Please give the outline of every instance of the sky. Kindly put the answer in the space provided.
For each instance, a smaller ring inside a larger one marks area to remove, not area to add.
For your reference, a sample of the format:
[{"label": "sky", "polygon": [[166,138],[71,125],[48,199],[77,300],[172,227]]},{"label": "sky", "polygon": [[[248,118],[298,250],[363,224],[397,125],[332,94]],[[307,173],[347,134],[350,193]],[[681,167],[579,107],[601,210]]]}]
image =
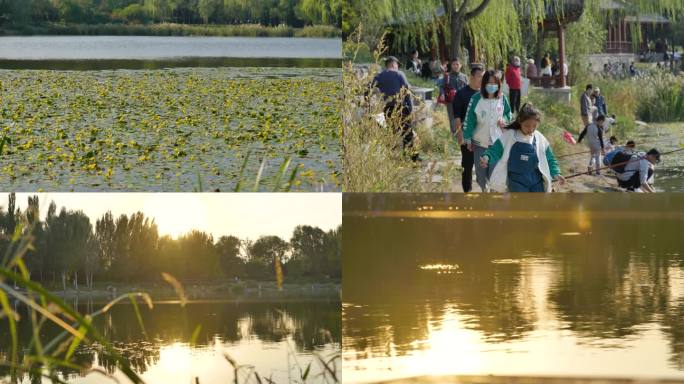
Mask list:
[{"label": "sky", "polygon": [[[28,196],[38,195],[40,204],[41,219],[45,218],[50,201],[55,201],[59,210],[63,206],[71,210],[81,210],[90,217],[93,224],[107,211],[111,211],[115,218],[121,214],[131,214],[141,210],[146,216],[156,219],[160,235],[169,235],[176,237],[193,229],[203,230],[217,238],[223,235],[232,235],[242,238],[255,239],[263,235],[276,235],[288,240],[297,225],[308,225],[317,226],[324,230],[334,229],[341,224],[342,210],[341,194],[337,193],[17,193],[17,206],[26,211]],[[7,207],[7,195],[0,197],[0,206],[4,211]]]}]

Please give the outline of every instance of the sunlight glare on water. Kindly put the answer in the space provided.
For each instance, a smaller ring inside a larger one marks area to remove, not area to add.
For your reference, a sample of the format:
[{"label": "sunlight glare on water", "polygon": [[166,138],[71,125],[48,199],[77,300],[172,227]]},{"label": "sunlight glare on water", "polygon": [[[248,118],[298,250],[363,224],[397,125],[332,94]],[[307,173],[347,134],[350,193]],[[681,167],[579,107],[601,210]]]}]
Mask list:
[{"label": "sunlight glare on water", "polygon": [[[684,307],[684,238],[679,230],[684,223],[684,196],[641,196],[637,204],[626,194],[606,196],[515,196],[504,199],[471,198],[449,195],[420,195],[373,198],[344,196],[343,275],[343,369],[345,382],[372,382],[426,375],[444,374],[651,378],[684,380]],[[468,205],[474,218],[466,221],[454,207]],[[431,208],[413,216],[407,206]],[[457,276],[438,272],[457,270]]]}]

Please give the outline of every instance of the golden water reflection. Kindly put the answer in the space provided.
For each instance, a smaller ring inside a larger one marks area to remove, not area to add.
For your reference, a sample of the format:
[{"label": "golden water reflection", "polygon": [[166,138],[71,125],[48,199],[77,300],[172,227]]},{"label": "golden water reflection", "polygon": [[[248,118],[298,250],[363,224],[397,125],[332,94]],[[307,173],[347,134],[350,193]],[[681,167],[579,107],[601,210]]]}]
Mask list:
[{"label": "golden water reflection", "polygon": [[[349,195],[344,197],[343,268],[343,366],[345,382],[364,382],[428,374],[453,374],[550,375],[684,378],[684,235],[684,197],[666,196],[659,201],[626,194],[606,196],[596,195],[553,198],[525,197],[469,198],[452,195],[365,196]],[[466,211],[478,218],[446,217],[455,206],[473,208]],[[458,274],[442,274],[440,268],[424,269],[424,265],[459,265]],[[419,206],[421,215],[398,215],[412,205]],[[534,214],[533,207],[552,214]]]},{"label": "golden water reflection", "polygon": [[[228,355],[243,367],[237,372],[241,383],[254,370],[262,377],[272,378],[276,383],[292,382],[292,378],[302,377],[298,366],[306,367],[312,361],[310,377],[315,377],[323,372],[323,366],[317,363],[317,356],[321,356],[327,361],[341,352],[340,302],[334,299],[329,301],[275,302],[192,302],[183,307],[177,304],[156,303],[153,310],[142,306],[140,312],[148,337],[143,335],[131,305],[122,304],[114,306],[105,315],[95,318],[94,324],[112,343],[114,347],[149,384],[184,383],[195,383],[195,377],[202,384],[233,382],[234,374],[233,368],[223,354]],[[121,373],[114,362],[99,346],[82,346],[76,349],[75,358],[81,366],[92,366],[112,375],[123,383],[129,382]],[[63,378],[70,383],[95,384],[115,382],[99,373],[80,373],[64,369]],[[31,341],[31,328],[20,322],[19,339],[24,351]],[[0,356],[11,345],[6,326],[0,323]],[[79,302],[76,306],[81,312],[89,312],[99,304]],[[39,383],[38,377],[19,377],[19,383]],[[43,328],[47,339],[60,330],[47,326]],[[201,325],[194,343],[190,345],[197,325]],[[26,308],[18,307],[18,312],[26,319]],[[334,367],[338,376],[341,368],[339,358]],[[0,383],[7,373],[0,368]],[[247,382],[254,382],[254,374]],[[45,378],[42,383],[50,383]]]}]

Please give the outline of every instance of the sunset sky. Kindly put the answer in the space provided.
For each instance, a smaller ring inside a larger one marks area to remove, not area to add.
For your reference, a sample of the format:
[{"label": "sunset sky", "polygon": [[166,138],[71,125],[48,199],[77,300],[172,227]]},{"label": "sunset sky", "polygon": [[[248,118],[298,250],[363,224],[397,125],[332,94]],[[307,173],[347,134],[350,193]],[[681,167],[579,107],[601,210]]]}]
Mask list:
[{"label": "sunset sky", "polygon": [[[111,211],[115,217],[121,214],[130,214],[140,211],[149,217],[154,217],[161,235],[167,234],[174,237],[194,229],[206,231],[217,237],[223,235],[233,235],[243,238],[255,239],[262,235],[278,235],[285,239],[289,239],[295,226],[302,224],[317,226],[325,230],[334,228],[341,224],[341,194],[330,193],[183,193],[39,193],[33,194],[17,193],[17,205],[24,211],[27,205],[28,196],[39,195],[41,218],[45,217],[50,201],[55,201],[59,210],[63,206],[73,210],[81,210],[90,217],[92,223],[106,212]],[[0,205],[4,211],[7,207],[7,196],[0,197]]]}]

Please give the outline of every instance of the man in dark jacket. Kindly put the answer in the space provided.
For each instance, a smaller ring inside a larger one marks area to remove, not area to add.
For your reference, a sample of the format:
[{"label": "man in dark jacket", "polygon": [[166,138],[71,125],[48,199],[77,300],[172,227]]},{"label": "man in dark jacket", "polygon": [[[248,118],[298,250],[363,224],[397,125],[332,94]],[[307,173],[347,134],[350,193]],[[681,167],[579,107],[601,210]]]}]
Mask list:
[{"label": "man in dark jacket", "polygon": [[[398,129],[402,136],[404,148],[412,148],[413,144],[414,136],[411,126],[411,121],[412,103],[409,92],[409,84],[404,73],[399,70],[399,62],[397,58],[393,56],[389,56],[385,61],[386,69],[376,75],[372,83],[373,87],[378,88],[383,95],[385,103],[384,110],[386,121],[390,122],[398,118]],[[412,160],[416,161],[420,159],[417,154],[411,154]]]},{"label": "man in dark jacket", "polygon": [[469,84],[458,91],[453,101],[453,109],[455,118],[456,134],[461,150],[462,157],[461,164],[463,168],[462,175],[462,185],[464,192],[470,192],[472,189],[472,175],[474,163],[474,153],[468,149],[463,137],[462,125],[465,120],[467,111],[470,101],[471,96],[476,93],[480,92],[482,78],[484,73],[484,67],[479,64],[471,64],[471,69],[470,73]]}]

